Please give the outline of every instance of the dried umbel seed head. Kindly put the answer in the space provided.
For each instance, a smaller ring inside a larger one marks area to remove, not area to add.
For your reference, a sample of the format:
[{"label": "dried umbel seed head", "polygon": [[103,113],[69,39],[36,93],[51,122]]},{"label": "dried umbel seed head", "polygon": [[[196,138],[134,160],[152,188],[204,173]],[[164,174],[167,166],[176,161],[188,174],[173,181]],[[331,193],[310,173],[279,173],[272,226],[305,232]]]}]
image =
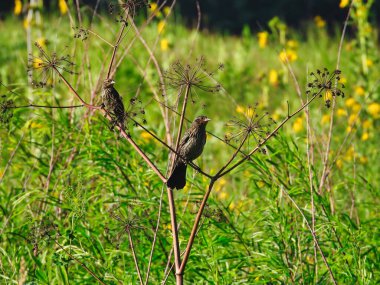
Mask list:
[{"label": "dried umbel seed head", "polygon": [[212,71],[208,71],[206,68],[206,62],[204,57],[200,57],[200,58],[196,60],[194,64],[188,64],[184,65],[179,61],[172,64],[170,69],[164,72],[164,77],[169,87],[178,90],[184,90],[188,88],[190,92],[190,98],[193,104],[196,102],[197,89],[198,90],[209,93],[219,92],[222,88],[220,84],[215,82],[213,78],[216,72],[223,69],[223,65],[220,63],[216,70]]},{"label": "dried umbel seed head", "polygon": [[0,120],[1,126],[3,126],[8,127],[10,121],[13,116],[13,110],[15,106],[15,105],[12,99],[8,99],[6,95],[1,95],[0,98]]},{"label": "dried umbel seed head", "polygon": [[268,112],[264,112],[260,113],[258,110],[258,105],[257,103],[253,106],[249,106],[246,108],[241,107],[243,110],[235,117],[226,124],[228,131],[225,135],[225,140],[227,143],[234,142],[240,144],[245,144],[249,146],[250,140],[252,137],[257,146],[270,134],[271,128],[277,123],[270,117]]},{"label": "dried umbel seed head", "polygon": [[325,67],[322,71],[318,69],[314,72],[310,73],[311,79],[308,84],[308,90],[305,92],[314,96],[324,97],[325,106],[328,108],[331,106],[332,99],[337,96],[341,96],[343,98],[345,94],[342,90],[346,87],[340,82],[341,76],[341,70],[335,70],[330,73]]},{"label": "dried umbel seed head", "polygon": [[81,39],[83,41],[87,40],[89,36],[89,32],[88,30],[81,27],[77,27],[73,28],[75,31],[74,38],[79,39]]},{"label": "dried umbel seed head", "polygon": [[70,74],[77,74],[73,71],[74,63],[70,59],[70,55],[59,55],[55,52],[49,54],[37,43],[35,43],[36,48],[37,47],[39,54],[38,56],[29,55],[28,64],[28,74],[34,87],[52,87],[55,82],[56,76],[58,73],[63,74],[65,73]]},{"label": "dried umbel seed head", "polygon": [[109,5],[109,13],[112,14],[117,13],[118,17],[116,21],[120,22],[124,22],[126,24],[127,21],[126,16],[129,15],[133,18],[137,11],[145,7],[151,8],[147,0],[127,0],[125,1],[121,1],[117,4],[111,3]]}]

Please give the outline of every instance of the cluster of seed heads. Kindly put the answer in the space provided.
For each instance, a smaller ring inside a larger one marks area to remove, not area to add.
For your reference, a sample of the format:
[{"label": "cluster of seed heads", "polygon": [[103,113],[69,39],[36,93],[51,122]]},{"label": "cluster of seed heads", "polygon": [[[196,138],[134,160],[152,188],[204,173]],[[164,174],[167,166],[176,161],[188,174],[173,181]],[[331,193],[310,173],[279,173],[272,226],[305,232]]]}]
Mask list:
[{"label": "cluster of seed heads", "polygon": [[74,64],[70,59],[70,55],[59,55],[55,52],[49,54],[37,43],[35,43],[39,53],[37,57],[30,53],[28,60],[28,74],[31,79],[32,85],[34,87],[53,87],[54,83],[57,73],[61,73],[76,74],[73,70]]},{"label": "cluster of seed heads", "polygon": [[127,24],[127,20],[123,15],[128,14],[133,17],[139,9],[146,7],[150,8],[150,6],[148,2],[144,0],[128,0],[126,1],[122,1],[122,2],[118,4],[110,3],[109,6],[109,14],[114,14],[116,10],[118,14],[118,18],[115,20],[118,22],[122,22],[126,24]]},{"label": "cluster of seed heads", "polygon": [[321,72],[318,68],[316,72],[311,72],[310,75],[312,77],[310,82],[308,84],[308,90],[305,92],[308,94],[312,94],[312,96],[316,96],[323,97],[325,102],[325,105],[328,109],[331,105],[331,101],[332,97],[340,96],[343,98],[345,93],[341,90],[345,88],[344,84],[339,83],[341,72],[340,70],[335,70],[330,73],[325,67]]},{"label": "cluster of seed heads", "polygon": [[14,101],[11,99],[7,99],[7,96],[5,95],[1,95],[0,100],[0,119],[1,125],[3,125],[8,126],[8,125],[10,121],[13,116],[13,109],[15,106]]},{"label": "cluster of seed heads", "polygon": [[89,36],[89,31],[86,29],[80,27],[76,27],[74,28],[76,32],[75,31],[74,38],[79,39],[81,39],[83,41],[87,40]]},{"label": "cluster of seed heads", "polygon": [[[250,138],[253,138],[256,144],[260,144],[270,133],[271,129],[276,123],[274,119],[270,117],[268,112],[264,112],[260,114],[257,109],[258,105],[257,103],[253,106],[248,106],[245,110],[244,114],[237,117],[236,116],[227,123],[226,126],[229,130],[225,135],[225,140],[228,144],[233,141],[240,144],[241,143],[245,144],[249,146]],[[266,150],[261,149],[262,153]]]}]

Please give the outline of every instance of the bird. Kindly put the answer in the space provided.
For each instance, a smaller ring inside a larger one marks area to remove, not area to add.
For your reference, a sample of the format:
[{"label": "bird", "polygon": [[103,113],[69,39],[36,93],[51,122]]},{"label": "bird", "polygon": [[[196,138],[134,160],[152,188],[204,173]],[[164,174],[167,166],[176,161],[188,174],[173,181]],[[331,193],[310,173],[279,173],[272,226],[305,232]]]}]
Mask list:
[{"label": "bird", "polygon": [[181,139],[178,148],[177,153],[180,154],[176,156],[172,169],[172,171],[167,181],[167,186],[171,189],[175,189],[179,190],[184,188],[186,184],[186,172],[187,164],[197,158],[202,154],[204,146],[206,142],[206,126],[210,119],[206,116],[201,115],[197,117],[192,123],[189,129],[185,133]]},{"label": "bird", "polygon": [[104,81],[103,86],[102,99],[102,103],[106,111],[113,117],[113,122],[112,120],[113,125],[118,124],[124,130],[125,110],[124,105],[122,99],[122,98],[114,87],[115,82],[112,78],[108,78]]}]

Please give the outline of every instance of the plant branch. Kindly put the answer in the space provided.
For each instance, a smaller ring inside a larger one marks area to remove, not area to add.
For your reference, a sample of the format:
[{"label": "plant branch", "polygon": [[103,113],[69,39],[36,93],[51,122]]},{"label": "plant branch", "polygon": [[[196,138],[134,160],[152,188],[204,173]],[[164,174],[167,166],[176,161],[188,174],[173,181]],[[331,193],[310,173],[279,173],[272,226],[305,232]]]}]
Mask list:
[{"label": "plant branch", "polygon": [[130,229],[127,229],[127,232],[130,245],[136,269],[139,279],[141,285],[143,285],[144,284],[142,278],[140,269],[138,263],[137,257],[136,255],[134,246],[133,241],[131,234]]}]

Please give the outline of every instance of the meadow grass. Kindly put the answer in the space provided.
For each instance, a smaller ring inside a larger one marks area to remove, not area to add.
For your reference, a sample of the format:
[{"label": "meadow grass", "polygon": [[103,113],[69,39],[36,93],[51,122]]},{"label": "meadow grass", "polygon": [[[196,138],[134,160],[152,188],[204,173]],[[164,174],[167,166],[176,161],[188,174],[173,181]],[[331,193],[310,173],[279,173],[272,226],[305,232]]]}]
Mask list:
[{"label": "meadow grass", "polygon": [[[340,69],[342,73],[340,82],[345,84],[345,98],[337,97],[335,108],[326,108],[324,98],[317,98],[308,108],[308,115],[303,111],[293,119],[250,160],[216,182],[205,210],[184,277],[185,284],[333,284],[375,284],[379,282],[379,159],[378,150],[380,110],[376,109],[379,101],[379,56],[376,39],[367,40],[366,61],[368,71],[363,69],[359,34],[348,34],[342,46]],[[149,283],[158,284],[165,278],[172,245],[170,214],[162,183],[130,145],[109,129],[108,121],[100,114],[83,109],[54,109],[16,108],[8,125],[1,124],[0,198],[0,284],[95,284],[94,275],[105,284],[139,284],[130,240],[133,240],[135,255],[144,279],[147,271],[158,215],[160,219],[156,246],[153,254]],[[203,55],[210,70],[223,63],[225,69],[207,80],[221,84],[222,92],[209,94],[199,91],[193,93],[185,116],[190,120],[203,113],[212,119],[207,130],[222,139],[218,140],[210,134],[203,155],[196,162],[205,172],[213,174],[224,165],[234,150],[222,141],[228,129],[225,124],[235,117],[242,117],[258,102],[258,113],[267,111],[278,123],[302,105],[296,90],[298,83],[304,102],[311,71],[325,68],[335,70],[342,26],[337,27],[334,34],[309,22],[303,33],[288,29],[285,43],[273,31],[265,43],[260,43],[256,35],[247,31],[240,37],[190,30],[171,19],[162,30],[159,19],[155,19],[141,32],[164,71],[176,60],[191,62]],[[79,31],[72,28],[67,17],[51,17],[45,15],[43,28],[33,27],[33,41],[40,40],[46,50],[72,55],[76,73],[66,77],[88,103],[93,92],[94,103],[100,103],[100,86],[96,86],[99,77],[103,76],[111,55],[109,45],[91,33],[85,41],[72,37]],[[31,103],[45,105],[71,105],[78,104],[61,81],[52,89],[30,89],[26,71],[28,60],[26,36],[20,20],[10,17],[0,23],[0,79],[4,86],[0,90],[18,106]],[[146,49],[137,39],[115,73],[116,87],[127,105],[131,98],[138,95],[137,111],[144,110],[145,127],[165,140],[165,127],[154,94],[161,95],[159,77]],[[189,169],[187,186],[174,194],[178,216],[180,249],[184,251],[198,207],[208,184],[206,177]],[[169,150],[131,121],[127,132],[165,174]],[[103,16],[92,23],[92,30],[109,42],[114,42],[118,29],[114,19]],[[332,145],[328,152],[329,172],[323,187],[319,189],[329,137]],[[134,38],[133,28],[129,28],[120,48],[122,54]],[[247,154],[257,143],[252,139],[241,149]],[[290,70],[280,56],[285,48],[289,55]],[[167,89],[169,103],[176,100],[176,90]],[[168,274],[167,284],[175,284],[174,272]],[[332,135],[328,134],[333,111]],[[179,118],[170,110],[171,121]],[[88,19],[84,18],[83,27],[89,27]]]}]

